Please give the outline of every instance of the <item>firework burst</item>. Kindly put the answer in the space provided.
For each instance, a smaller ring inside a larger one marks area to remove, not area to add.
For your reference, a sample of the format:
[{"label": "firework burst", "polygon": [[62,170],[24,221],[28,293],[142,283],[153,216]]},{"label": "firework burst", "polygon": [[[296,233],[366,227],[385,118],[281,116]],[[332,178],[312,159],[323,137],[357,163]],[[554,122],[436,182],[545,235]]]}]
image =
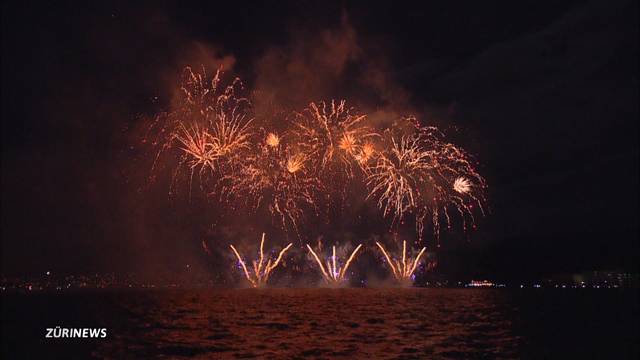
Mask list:
[{"label": "firework burst", "polygon": [[362,244],[358,245],[351,253],[343,267],[340,266],[336,254],[336,247],[332,246],[332,256],[326,260],[326,268],[325,266],[311,246],[307,244],[307,248],[317,263],[325,280],[329,283],[342,283],[346,278],[346,273],[356,255],[362,246]]},{"label": "firework burst", "polygon": [[374,144],[368,141],[361,146],[360,151],[356,154],[355,158],[363,170],[368,170],[370,166],[369,164],[371,160],[372,161],[376,154],[376,150]]},{"label": "firework burst", "polygon": [[369,197],[378,197],[378,205],[383,211],[384,216],[392,214],[395,220],[401,219],[407,210],[415,208],[417,199],[419,195],[419,184],[425,174],[426,166],[426,153],[420,150],[418,139],[414,137],[407,137],[403,136],[400,140],[392,139],[392,147],[390,151],[379,158],[378,162],[373,166],[367,180],[367,184],[371,187]]},{"label": "firework burst", "polygon": [[279,265],[283,256],[293,244],[291,243],[281,250],[276,259],[269,258],[265,264],[264,248],[265,236],[263,232],[259,250],[259,260],[252,262],[252,272],[250,271],[242,257],[233,245],[229,245],[231,249],[237,258],[239,266],[241,267],[246,278],[250,282],[253,287],[258,287],[266,285],[270,275],[275,268]]},{"label": "firework burst", "polygon": [[271,132],[269,133],[268,133],[265,141],[266,145],[273,148],[277,148],[279,146],[280,142],[280,137],[276,134]]},{"label": "firework burst", "polygon": [[306,211],[317,211],[317,197],[322,187],[320,182],[311,170],[309,162],[305,154],[292,150],[283,144],[281,138],[274,133],[269,133],[257,152],[246,157],[241,167],[224,178],[222,194],[226,198],[233,202],[238,198],[242,199],[255,211],[265,205],[273,217],[279,218],[282,227],[285,231],[291,227],[297,231],[299,221]]},{"label": "firework burst", "polygon": [[434,127],[417,127],[415,133],[401,136],[393,135],[389,136],[390,147],[378,157],[376,164],[371,166],[366,181],[369,191],[368,198],[376,198],[378,207],[383,211],[383,216],[392,218],[392,224],[401,223],[407,214],[414,214],[416,223],[416,230],[420,239],[423,233],[425,220],[430,217],[435,237],[439,238],[440,225],[443,221],[447,227],[451,226],[450,209],[454,209],[460,216],[465,231],[469,220],[473,226],[475,220],[473,210],[476,205],[484,214],[482,192],[485,187],[484,179],[476,172],[467,154],[457,147],[442,140],[443,135]]},{"label": "firework burst", "polygon": [[302,113],[295,113],[293,124],[293,131],[302,149],[316,164],[320,170],[329,169],[339,173],[344,173],[349,177],[353,176],[353,165],[365,163],[373,156],[374,148],[371,143],[371,139],[379,135],[374,130],[364,124],[367,115],[356,113],[354,109],[347,107],[345,100],[337,102],[333,100],[329,103],[322,102],[318,103],[312,102]]},{"label": "firework burst", "polygon": [[210,80],[203,68],[201,72],[195,72],[188,66],[183,73],[182,82],[171,112],[164,112],[157,116],[145,137],[144,141],[160,147],[158,151],[152,168],[155,169],[160,155],[172,149],[177,149],[177,165],[174,170],[172,189],[179,178],[183,168],[188,169],[189,190],[195,174],[199,175],[202,188],[210,187],[206,180],[214,178],[234,169],[239,161],[243,158],[241,154],[249,149],[253,135],[251,105],[247,99],[238,95],[242,88],[242,83],[237,77],[227,86],[221,86],[222,72],[220,68]]},{"label": "firework burst", "polygon": [[454,181],[453,185],[453,189],[460,194],[466,194],[470,192],[471,190],[472,185],[470,181],[464,177],[459,177]]}]

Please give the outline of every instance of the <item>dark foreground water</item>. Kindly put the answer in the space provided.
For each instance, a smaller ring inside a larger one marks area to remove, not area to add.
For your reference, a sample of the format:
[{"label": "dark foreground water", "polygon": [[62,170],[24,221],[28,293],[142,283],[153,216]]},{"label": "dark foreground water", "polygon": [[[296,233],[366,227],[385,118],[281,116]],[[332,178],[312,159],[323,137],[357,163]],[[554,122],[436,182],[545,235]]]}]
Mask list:
[{"label": "dark foreground water", "polygon": [[[155,357],[178,358],[299,358],[430,359],[559,358],[636,359],[639,351],[638,312],[638,293],[632,290],[540,289],[518,290],[414,289],[247,289],[231,290],[101,291],[47,294],[2,294],[2,358],[83,358],[89,356],[101,358],[144,358]],[[45,339],[45,329],[56,326],[67,328],[108,328],[107,339]]]}]

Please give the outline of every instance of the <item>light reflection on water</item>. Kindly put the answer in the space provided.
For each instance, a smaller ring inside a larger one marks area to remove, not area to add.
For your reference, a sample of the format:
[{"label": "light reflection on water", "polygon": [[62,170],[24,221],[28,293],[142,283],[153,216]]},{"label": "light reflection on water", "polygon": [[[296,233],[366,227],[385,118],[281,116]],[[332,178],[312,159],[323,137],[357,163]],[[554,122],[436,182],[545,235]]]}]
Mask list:
[{"label": "light reflection on water", "polygon": [[[14,354],[85,357],[91,355],[100,358],[144,358],[164,356],[170,358],[306,358],[477,359],[512,358],[634,358],[638,355],[637,294],[633,291],[567,289],[563,290],[529,289],[419,289],[393,288],[383,289],[324,288],[320,289],[285,289],[90,291],[73,293],[3,296],[3,354]],[[85,341],[77,339],[43,339],[44,329],[57,325],[71,327],[107,327],[108,339]]]},{"label": "light reflection on water", "polygon": [[[419,358],[429,355],[450,356],[475,354],[493,357],[515,357],[518,349],[518,337],[513,335],[511,319],[513,312],[503,300],[486,292],[450,291],[419,289],[253,289],[202,293],[177,293],[152,299],[145,296],[128,301],[123,306],[137,317],[131,331],[116,342],[99,349],[98,354],[117,356],[126,347],[128,352],[137,352],[141,355],[214,355],[224,357],[319,357],[323,358],[348,357],[372,357],[405,355]],[[148,343],[156,344],[149,350]]]}]

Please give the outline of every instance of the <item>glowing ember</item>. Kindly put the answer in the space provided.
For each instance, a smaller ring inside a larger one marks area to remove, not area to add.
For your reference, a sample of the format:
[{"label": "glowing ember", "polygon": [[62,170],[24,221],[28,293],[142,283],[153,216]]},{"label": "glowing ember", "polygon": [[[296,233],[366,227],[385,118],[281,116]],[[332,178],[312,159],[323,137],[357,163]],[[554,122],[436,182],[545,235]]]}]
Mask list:
[{"label": "glowing ember", "polygon": [[336,248],[334,245],[332,248],[333,252],[331,257],[326,260],[326,268],[314,250],[307,244],[308,249],[316,261],[322,273],[325,280],[329,283],[339,283],[344,281],[346,273],[352,261],[355,257],[359,250],[362,246],[362,244],[358,245],[353,251],[347,260],[342,268],[341,268],[337,262],[336,252]]},{"label": "glowing ember", "polygon": [[264,260],[264,253],[263,251],[265,238],[265,234],[263,233],[260,245],[259,260],[257,261],[253,261],[253,275],[249,270],[245,262],[242,258],[239,253],[233,245],[229,245],[236,256],[245,276],[254,288],[266,285],[270,275],[275,268],[279,265],[283,256],[293,244],[291,243],[282,249],[275,260],[269,258],[265,265]]},{"label": "glowing ember", "polygon": [[388,253],[382,245],[378,241],[376,244],[382,252],[395,278],[400,281],[406,281],[410,280],[416,269],[419,263],[421,257],[424,253],[426,251],[426,247],[423,247],[418,254],[413,260],[411,258],[407,258],[406,249],[406,241],[403,241],[403,245],[402,256],[401,261],[397,259],[392,259]]}]

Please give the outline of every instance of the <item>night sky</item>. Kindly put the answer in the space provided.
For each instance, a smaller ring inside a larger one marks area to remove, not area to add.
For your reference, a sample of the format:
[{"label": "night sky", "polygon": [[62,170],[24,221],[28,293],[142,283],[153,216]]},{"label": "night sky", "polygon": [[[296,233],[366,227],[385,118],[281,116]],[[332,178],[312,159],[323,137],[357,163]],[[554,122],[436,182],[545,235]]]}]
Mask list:
[{"label": "night sky", "polygon": [[[167,197],[167,179],[148,184],[148,153],[138,144],[143,118],[169,106],[182,67],[227,65],[251,88],[271,91],[279,100],[295,106],[323,98],[346,97],[374,109],[401,108],[419,116],[423,124],[436,124],[479,161],[479,170],[487,178],[489,214],[479,220],[476,232],[444,234],[438,254],[441,274],[515,279],[592,270],[636,270],[638,249],[638,10],[636,1],[547,2],[527,1],[412,3],[328,2],[165,2],[97,4],[69,4],[4,1],[2,13],[2,274],[7,275],[34,274],[50,270],[61,273],[154,271],[181,267],[188,263],[215,267],[202,251],[201,240],[212,232],[211,203]],[[353,233],[362,233],[364,225],[355,221]]]}]

